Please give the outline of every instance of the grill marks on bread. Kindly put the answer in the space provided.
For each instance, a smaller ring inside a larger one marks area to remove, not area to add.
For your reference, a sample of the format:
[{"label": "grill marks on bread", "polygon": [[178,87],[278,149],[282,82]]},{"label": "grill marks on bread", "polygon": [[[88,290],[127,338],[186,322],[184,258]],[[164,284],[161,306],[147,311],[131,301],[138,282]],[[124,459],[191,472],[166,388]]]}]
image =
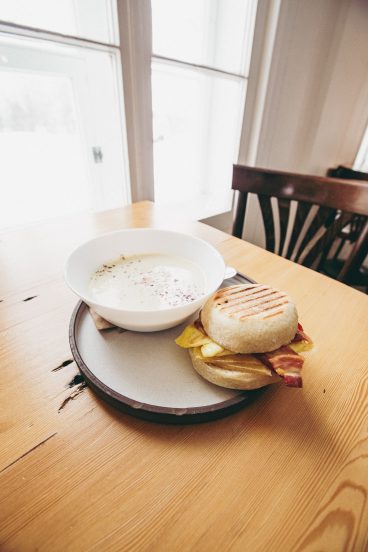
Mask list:
[{"label": "grill marks on bread", "polygon": [[249,317],[257,315],[264,319],[279,315],[283,313],[283,305],[287,305],[289,301],[286,293],[276,290],[260,284],[252,284],[242,286],[237,285],[219,290],[214,297],[216,308],[228,316],[242,320]]}]

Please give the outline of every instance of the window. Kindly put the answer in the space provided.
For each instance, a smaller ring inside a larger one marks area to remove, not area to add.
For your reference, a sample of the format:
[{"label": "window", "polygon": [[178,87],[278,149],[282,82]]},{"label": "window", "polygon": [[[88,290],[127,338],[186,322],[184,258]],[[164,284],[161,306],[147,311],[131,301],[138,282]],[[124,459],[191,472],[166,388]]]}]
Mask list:
[{"label": "window", "polygon": [[[3,0],[0,4],[0,19],[8,22],[0,24],[0,146],[2,160],[2,200],[0,204],[0,226],[4,227],[87,210],[103,210],[123,205],[130,201],[130,191],[120,67],[119,48],[97,41],[116,42],[114,11],[106,9],[113,4],[104,0],[92,0],[97,11],[81,10],[88,5],[81,1],[36,0],[31,2],[24,0]],[[54,31],[87,37],[94,42],[54,34]],[[30,27],[47,29],[35,32]],[[99,26],[96,15],[101,18]]]},{"label": "window", "polygon": [[116,18],[116,0],[0,0],[0,17],[1,21],[13,23],[17,25],[45,30],[75,37],[93,40],[97,42],[118,45],[119,41]]},{"label": "window", "polygon": [[368,172],[368,126],[364,134],[362,142],[359,149],[358,154],[355,160],[353,167],[354,170],[362,172]]},{"label": "window", "polygon": [[209,216],[231,209],[232,199],[231,184],[232,166],[237,159],[255,19],[256,0],[152,0],[152,32],[153,40],[152,77],[155,202],[162,204],[178,205],[195,219]]}]

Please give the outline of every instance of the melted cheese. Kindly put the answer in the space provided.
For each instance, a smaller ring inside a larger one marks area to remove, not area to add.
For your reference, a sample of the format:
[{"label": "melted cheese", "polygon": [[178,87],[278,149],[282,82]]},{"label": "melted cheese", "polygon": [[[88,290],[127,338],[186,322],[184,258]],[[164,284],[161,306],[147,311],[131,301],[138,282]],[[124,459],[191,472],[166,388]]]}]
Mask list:
[{"label": "melted cheese", "polygon": [[232,352],[224,348],[211,339],[204,333],[192,324],[187,326],[182,333],[175,341],[179,346],[186,349],[200,347],[202,356],[206,358],[211,358],[217,356],[223,356],[233,354]]},{"label": "melted cheese", "polygon": [[[200,348],[202,358],[207,358],[220,357],[234,354],[232,351],[225,349],[210,338],[207,335],[192,324],[188,325],[182,333],[175,341],[179,346],[186,349],[191,348]],[[290,343],[289,346],[294,352],[298,353],[310,350],[313,346],[313,343],[304,340],[294,343]]]}]

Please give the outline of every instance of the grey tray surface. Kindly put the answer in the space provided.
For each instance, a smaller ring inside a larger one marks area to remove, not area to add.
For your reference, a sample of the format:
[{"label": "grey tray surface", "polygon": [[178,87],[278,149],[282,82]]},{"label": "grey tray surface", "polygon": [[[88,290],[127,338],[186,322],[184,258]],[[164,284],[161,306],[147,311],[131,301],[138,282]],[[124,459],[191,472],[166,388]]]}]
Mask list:
[{"label": "grey tray surface", "polygon": [[[127,331],[117,328],[101,331],[97,330],[86,304],[80,301],[75,308],[70,322],[69,337],[72,354],[82,374],[90,387],[103,399],[128,414],[160,423],[197,423],[222,417],[236,411],[250,402],[258,395],[258,391],[247,392],[227,389],[211,384],[199,376],[193,368],[187,351],[177,346],[174,340],[181,332],[187,323],[164,331],[148,333]],[[243,275],[237,274],[232,278],[224,281],[223,286],[227,286],[242,283],[253,283],[254,281]]]}]

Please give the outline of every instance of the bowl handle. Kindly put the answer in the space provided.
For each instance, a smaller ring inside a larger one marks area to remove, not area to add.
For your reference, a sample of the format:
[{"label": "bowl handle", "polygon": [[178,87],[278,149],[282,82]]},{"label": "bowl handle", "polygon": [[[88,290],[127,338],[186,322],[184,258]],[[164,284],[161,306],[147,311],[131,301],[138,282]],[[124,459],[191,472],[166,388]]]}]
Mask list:
[{"label": "bowl handle", "polygon": [[224,279],[229,279],[233,277],[237,274],[237,271],[232,267],[226,266]]}]

